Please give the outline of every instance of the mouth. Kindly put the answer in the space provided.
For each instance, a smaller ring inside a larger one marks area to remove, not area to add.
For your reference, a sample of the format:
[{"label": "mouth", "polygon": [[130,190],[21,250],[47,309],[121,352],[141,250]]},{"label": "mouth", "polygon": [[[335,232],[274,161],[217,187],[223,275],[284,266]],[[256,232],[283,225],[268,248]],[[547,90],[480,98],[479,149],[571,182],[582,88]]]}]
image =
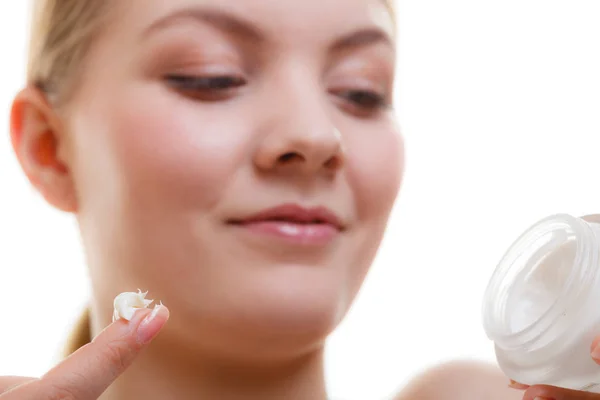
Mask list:
[{"label": "mouth", "polygon": [[239,227],[244,228],[254,234],[274,236],[294,243],[323,245],[328,243],[346,229],[338,216],[330,210],[324,207],[306,208],[293,204],[286,204],[265,210],[245,218],[228,220],[228,224]]}]

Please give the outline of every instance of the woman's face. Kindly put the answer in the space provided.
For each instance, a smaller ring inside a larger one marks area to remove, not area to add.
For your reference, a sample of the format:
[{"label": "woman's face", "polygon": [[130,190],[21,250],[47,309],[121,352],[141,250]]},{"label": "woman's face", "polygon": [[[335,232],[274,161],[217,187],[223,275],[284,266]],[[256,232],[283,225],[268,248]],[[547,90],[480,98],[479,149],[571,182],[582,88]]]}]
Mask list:
[{"label": "woman's face", "polygon": [[110,319],[110,300],[121,291],[150,290],[148,297],[161,299],[171,310],[170,333],[189,344],[231,350],[248,349],[267,340],[272,352],[285,352],[292,346],[313,346],[333,329],[350,306],[376,253],[402,179],[402,142],[391,107],[395,56],[392,17],[383,0],[131,0],[118,3],[111,22],[90,50],[81,83],[72,99],[66,123],[70,142],[68,158],[78,196],[77,214],[87,253],[98,308]]}]

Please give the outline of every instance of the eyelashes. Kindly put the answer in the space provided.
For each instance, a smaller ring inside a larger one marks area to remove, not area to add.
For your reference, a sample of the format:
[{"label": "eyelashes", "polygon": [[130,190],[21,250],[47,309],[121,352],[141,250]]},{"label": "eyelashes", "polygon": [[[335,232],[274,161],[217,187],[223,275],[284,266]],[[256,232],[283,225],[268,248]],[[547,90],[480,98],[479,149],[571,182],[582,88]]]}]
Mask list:
[{"label": "eyelashes", "polygon": [[[234,96],[237,90],[247,85],[248,82],[242,77],[222,75],[224,76],[199,76],[175,74],[171,74],[164,77],[167,85],[181,94],[193,100],[209,102],[226,100]],[[391,106],[385,95],[374,91],[359,89],[342,89],[338,90],[332,90],[329,92],[342,102],[342,106],[361,116],[366,116],[387,108]]]},{"label": "eyelashes", "polygon": [[379,93],[374,91],[364,90],[341,90],[331,92],[349,104],[362,110],[368,112],[373,112],[379,110],[388,109],[391,105],[385,95]]},{"label": "eyelashes", "polygon": [[205,77],[197,76],[175,75],[167,75],[165,78],[172,87],[182,90],[193,91],[204,91],[211,90],[215,91],[222,90],[227,90],[240,87],[246,84],[245,80],[241,78],[230,76],[221,76]]},{"label": "eyelashes", "polygon": [[185,96],[193,100],[209,102],[222,101],[230,98],[235,90],[246,85],[246,81],[242,78],[231,76],[203,76],[181,75],[166,75],[165,80],[170,87]]}]

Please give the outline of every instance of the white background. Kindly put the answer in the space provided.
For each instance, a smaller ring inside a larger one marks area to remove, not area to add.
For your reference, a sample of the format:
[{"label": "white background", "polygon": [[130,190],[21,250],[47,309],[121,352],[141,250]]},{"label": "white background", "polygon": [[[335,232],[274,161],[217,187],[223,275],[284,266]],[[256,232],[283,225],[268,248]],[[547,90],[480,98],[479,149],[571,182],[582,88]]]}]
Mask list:
[{"label": "white background", "polygon": [[[467,357],[493,361],[493,350],[481,329],[480,304],[487,281],[504,250],[521,231],[542,217],[562,211],[574,214],[600,213],[600,4],[599,0],[513,0],[495,1],[467,0],[405,0],[399,2],[400,54],[397,107],[408,147],[405,182],[382,249],[353,310],[329,343],[327,371],[332,396],[350,400],[383,399],[421,369],[445,360]],[[27,26],[27,1],[1,1],[0,14],[0,140],[0,374],[41,375],[51,365],[53,357],[88,296],[86,271],[73,218],[51,209],[35,194],[21,173],[9,146],[8,116],[11,99],[24,81]]]}]

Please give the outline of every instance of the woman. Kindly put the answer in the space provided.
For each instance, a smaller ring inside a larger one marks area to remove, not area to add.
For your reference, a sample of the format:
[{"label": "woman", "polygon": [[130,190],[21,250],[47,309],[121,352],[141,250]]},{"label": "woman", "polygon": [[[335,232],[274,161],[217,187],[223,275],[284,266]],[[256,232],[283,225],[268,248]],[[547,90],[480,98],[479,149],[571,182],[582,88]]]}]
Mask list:
[{"label": "woman", "polygon": [[[391,2],[380,0],[314,0],[292,1],[254,0],[140,0],[118,1],[47,0],[36,2],[27,87],[16,97],[11,115],[13,147],[27,177],[50,204],[77,217],[93,283],[91,307],[69,357],[39,379],[6,376],[0,382],[0,400],[15,399],[327,399],[322,363],[324,341],[345,315],[377,251],[401,183],[404,150],[391,105],[395,63],[394,12]],[[507,387],[505,378],[494,368],[458,362],[428,372],[404,390],[397,398],[517,399],[523,394]],[[150,290],[149,296],[168,305],[138,312],[130,322],[120,319],[111,324],[113,297],[139,287]],[[583,398],[584,394],[532,387],[525,397]]]}]

